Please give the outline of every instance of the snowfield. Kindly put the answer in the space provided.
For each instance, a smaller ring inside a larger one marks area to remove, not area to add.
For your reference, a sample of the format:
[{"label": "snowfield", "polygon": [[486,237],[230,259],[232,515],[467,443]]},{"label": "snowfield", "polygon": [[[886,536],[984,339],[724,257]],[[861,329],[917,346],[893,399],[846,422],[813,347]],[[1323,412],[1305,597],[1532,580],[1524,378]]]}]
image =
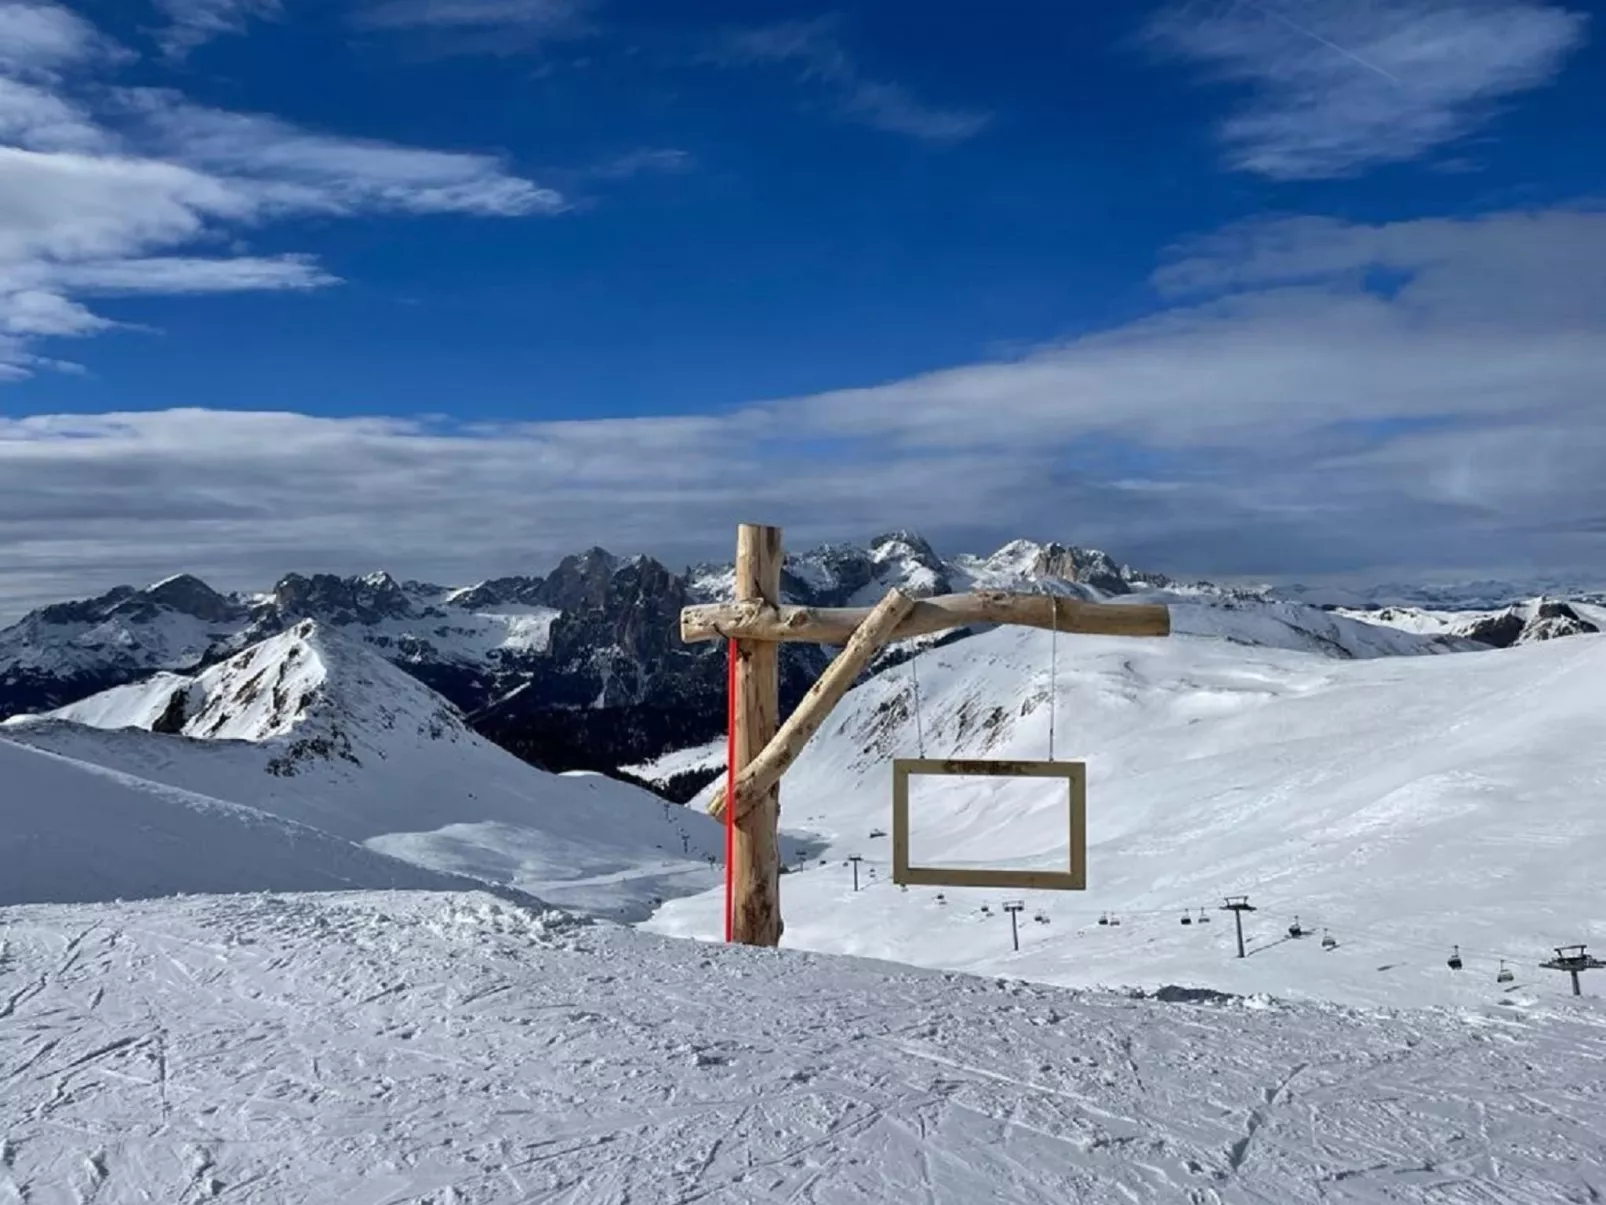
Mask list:
[{"label": "snowfield", "polygon": [[0,739],[0,783],[4,783],[4,805],[0,815],[0,903],[101,901],[200,892],[349,890],[359,888],[467,889],[476,885],[385,856],[368,848],[251,808],[182,790]]},{"label": "snowfield", "polygon": [[[317,833],[341,846],[352,842],[444,875],[460,875],[528,893],[553,904],[620,919],[643,919],[662,898],[716,886],[724,835],[714,820],[660,800],[646,790],[600,776],[572,777],[541,772],[476,735],[444,699],[361,645],[305,621],[192,677],[167,674],[108,691],[42,716],[16,717],[0,725],[0,749],[9,740],[184,792],[237,804]],[[75,900],[108,899],[79,875],[73,838],[82,823],[69,805],[41,809],[64,864],[52,873],[87,886]],[[23,902],[32,897],[9,894],[0,879],[0,901]],[[251,890],[266,884],[248,875],[234,889]],[[189,890],[181,874],[165,890]],[[391,886],[368,878],[350,886]],[[168,732],[147,730],[165,717]]]},{"label": "snowfield", "polygon": [[1606,1016],[1594,1001],[1402,1014],[1241,998],[1129,998],[796,953],[703,946],[526,910],[477,894],[368,893],[213,897],[104,906],[13,908],[0,917],[0,1198],[38,1205],[142,1201],[424,1205],[781,1202],[1243,1203],[1496,1201],[1516,1205],[1598,1200],[1606,1189]]},{"label": "snowfield", "polygon": [[[927,652],[853,690],[783,780],[781,824],[822,841],[825,855],[781,879],[786,946],[1076,986],[1184,983],[1228,991],[1401,1007],[1479,1005],[1500,997],[1496,977],[1505,958],[1525,998],[1556,998],[1571,990],[1566,975],[1537,968],[1560,945],[1583,942],[1605,956],[1606,754],[1606,636],[1581,636],[1507,649],[1439,656],[1375,655],[1349,660],[1264,608],[1176,608],[1177,635],[1165,640],[1061,637],[1055,753],[1088,762],[1089,890],[1079,893],[899,889],[891,883],[891,759],[926,755],[1037,760],[1048,756],[1050,634],[1005,628]],[[916,863],[1027,868],[1065,867],[1067,807],[1063,785],[976,779],[916,779],[910,802]],[[656,932],[709,939],[720,935],[723,896],[717,891],[670,901],[647,924]],[[1260,911],[1245,918],[1251,956],[1237,960],[1231,916],[1216,910],[1226,894],[1247,893]],[[1023,900],[1017,954],[1002,903]],[[1329,634],[1353,645],[1356,623],[1336,616]],[[861,891],[854,893],[847,856],[861,855]],[[1384,644],[1421,638],[1373,627]],[[1606,995],[1606,972],[1596,972],[1584,989]],[[1458,944],[1466,967],[1459,975],[1445,965]],[[1295,918],[1312,936],[1289,938]]]}]

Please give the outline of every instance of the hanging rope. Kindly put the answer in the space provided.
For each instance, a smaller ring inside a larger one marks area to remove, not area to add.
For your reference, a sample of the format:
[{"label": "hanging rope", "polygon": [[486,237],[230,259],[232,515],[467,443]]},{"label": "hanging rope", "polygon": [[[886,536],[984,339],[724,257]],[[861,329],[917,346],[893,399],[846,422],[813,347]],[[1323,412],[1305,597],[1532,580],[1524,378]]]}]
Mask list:
[{"label": "hanging rope", "polygon": [[1058,606],[1057,597],[1049,593],[1052,611],[1051,658],[1049,693],[1049,718],[1048,761],[1055,761],[1055,742],[1057,699],[1057,653],[1058,631]]},{"label": "hanging rope", "polygon": [[918,757],[924,761],[925,753],[921,712],[921,703],[917,668],[918,648],[909,658],[910,671],[913,689],[913,707],[917,738]]}]

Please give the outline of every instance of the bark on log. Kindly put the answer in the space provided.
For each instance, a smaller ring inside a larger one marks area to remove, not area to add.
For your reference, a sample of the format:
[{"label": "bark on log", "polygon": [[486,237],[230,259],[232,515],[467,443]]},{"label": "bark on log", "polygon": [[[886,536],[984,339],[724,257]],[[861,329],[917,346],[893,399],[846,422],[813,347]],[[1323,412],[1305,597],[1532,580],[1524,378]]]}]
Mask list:
[{"label": "bark on log", "polygon": [[[895,641],[974,624],[1007,624],[1055,630],[1068,634],[1159,637],[1170,635],[1170,613],[1164,604],[1089,603],[1055,596],[986,591],[933,597],[918,601],[886,640]],[[681,639],[688,643],[729,637],[745,641],[816,643],[843,646],[872,613],[870,608],[818,608],[774,605],[761,601],[740,599],[733,603],[705,604],[684,608],[681,614]]]},{"label": "bark on log", "polygon": [[[739,823],[771,787],[775,786],[875,654],[887,642],[888,636],[914,607],[914,600],[893,588],[871,612],[866,620],[856,628],[846,645],[826,669],[763,750],[739,772],[735,786],[736,814]],[[721,787],[708,811],[723,818],[727,806],[726,791]]]},{"label": "bark on log", "polygon": [[[752,808],[735,822],[732,874],[732,938],[737,943],[773,947],[779,944],[782,931],[779,892],[778,785],[773,785]],[[737,651],[734,756],[738,774],[766,747],[775,734],[779,719],[778,644],[760,640],[740,639]],[[780,528],[743,524],[738,529],[735,583],[737,599],[748,605],[773,605],[779,596],[782,559]]]}]

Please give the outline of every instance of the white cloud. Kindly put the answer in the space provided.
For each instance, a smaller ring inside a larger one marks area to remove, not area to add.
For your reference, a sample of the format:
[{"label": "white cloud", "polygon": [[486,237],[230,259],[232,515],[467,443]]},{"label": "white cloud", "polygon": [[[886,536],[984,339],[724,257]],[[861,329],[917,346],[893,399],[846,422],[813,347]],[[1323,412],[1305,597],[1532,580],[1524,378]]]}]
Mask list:
[{"label": "white cloud", "polygon": [[107,133],[97,125],[81,107],[41,87],[0,75],[0,143],[35,150],[95,150],[107,148],[111,141]]},{"label": "white cloud", "polygon": [[[732,522],[750,516],[786,525],[790,545],[910,525],[951,549],[988,546],[1020,534],[1106,546],[1124,559],[1185,575],[1313,576],[1346,571],[1396,577],[1434,572],[1606,571],[1606,400],[1606,305],[1599,305],[1606,213],[1581,208],[1364,226],[1313,220],[1245,225],[1179,250],[1155,278],[1189,300],[1153,318],[1008,361],[973,365],[879,387],[756,404],[726,414],[446,429],[420,421],[217,412],[39,417],[0,423],[0,593],[65,595],[187,568],[231,586],[259,585],[290,569],[356,570],[383,564],[402,574],[458,581],[542,566],[588,542],[680,560],[726,555]],[[1398,290],[1368,293],[1363,270],[1383,260],[1403,276]],[[1569,279],[1545,270],[1561,261],[1579,266]]]},{"label": "white cloud", "polygon": [[1470,132],[1495,112],[1496,102],[1550,81],[1587,34],[1586,16],[1540,0],[1184,0],[1162,11],[1149,30],[1157,45],[1173,54],[1202,62],[1221,80],[1249,85],[1255,90],[1243,108],[1224,122],[1220,131],[1232,166],[1278,179],[1312,179],[1350,175],[1379,164],[1413,160]]},{"label": "white cloud", "polygon": [[163,52],[173,57],[181,57],[197,47],[219,36],[238,34],[244,31],[252,19],[274,19],[283,13],[281,0],[155,0],[157,7],[171,22],[159,37]]},{"label": "white cloud", "polygon": [[269,208],[347,213],[378,210],[411,213],[461,213],[484,216],[519,216],[560,211],[565,204],[560,194],[507,172],[497,158],[481,154],[440,151],[310,132],[264,115],[232,113],[189,104],[166,91],[130,90],[121,94],[140,118],[153,146],[165,157],[217,175]]},{"label": "white cloud", "polygon": [[837,37],[834,21],[826,18],[747,29],[726,36],[713,58],[728,65],[785,64],[795,67],[803,80],[823,87],[841,117],[877,129],[936,143],[957,143],[978,134],[991,119],[987,113],[933,105],[920,100],[900,84],[867,78]]},{"label": "white cloud", "polygon": [[[59,5],[0,0],[0,380],[14,380],[41,369],[78,370],[78,366],[38,354],[35,340],[98,333],[120,325],[86,308],[81,296],[117,294],[190,294],[248,290],[302,290],[335,284],[339,279],[306,254],[209,256],[205,252],[275,220],[307,213],[336,216],[442,214],[505,218],[554,213],[566,207],[562,195],[515,174],[494,155],[431,149],[305,130],[267,115],[231,113],[192,104],[177,92],[86,86],[79,76],[127,57],[83,20]],[[218,31],[253,10],[267,16],[275,5],[172,0],[165,9],[184,29]]]},{"label": "white cloud", "polygon": [[121,52],[84,19],[58,4],[17,0],[0,0],[0,72],[30,75],[49,75],[62,68],[101,58],[121,56]]}]

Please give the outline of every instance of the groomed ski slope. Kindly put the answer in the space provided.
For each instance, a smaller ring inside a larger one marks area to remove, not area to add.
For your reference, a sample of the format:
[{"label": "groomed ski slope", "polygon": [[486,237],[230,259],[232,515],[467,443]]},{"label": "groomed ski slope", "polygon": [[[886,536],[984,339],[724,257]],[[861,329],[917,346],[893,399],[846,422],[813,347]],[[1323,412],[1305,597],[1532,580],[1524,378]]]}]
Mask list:
[{"label": "groomed ski slope", "polygon": [[467,889],[475,884],[385,856],[368,848],[263,812],[0,739],[0,903],[100,901],[200,892],[352,890],[362,888]]},{"label": "groomed ski slope", "polygon": [[1084,993],[803,954],[702,946],[609,926],[585,927],[474,895],[370,893],[222,898],[6,910],[0,924],[0,1199],[39,1205],[137,1201],[341,1205],[653,1205],[657,1203],[1108,1203],[1500,1202],[1517,1205],[1596,1200],[1606,1191],[1606,1017],[1594,1002],[1397,1015],[1262,1000],[1168,1001]]},{"label": "groomed ski slope", "polygon": [[[913,676],[918,673],[924,746],[928,756],[1046,758],[1050,636],[1005,628],[930,652],[852,691],[782,782],[782,826],[825,840],[828,860],[781,879],[786,945],[1072,985],[1186,983],[1227,990],[1397,1006],[1471,1004],[1498,998],[1499,958],[1509,958],[1522,995],[1553,996],[1570,990],[1566,975],[1537,969],[1557,945],[1584,941],[1606,956],[1606,706],[1606,637],[1582,636],[1502,651],[1339,660],[1299,649],[1250,645],[1230,612],[1176,610],[1180,634],[1167,640],[1060,639],[1056,755],[1088,761],[1089,889],[1082,893],[975,891],[893,887],[889,831],[892,757],[917,755]],[[911,796],[913,851],[917,864],[1031,867],[1066,863],[1065,790],[1041,784],[922,779]],[[707,938],[720,934],[719,892],[669,902],[648,924],[654,931]],[[1251,957],[1236,960],[1230,915],[1211,910],[1209,926],[1179,924],[1183,909],[1216,908],[1227,893],[1247,893],[1261,911],[1246,918]],[[1003,901],[1023,899],[1020,953],[1013,952]],[[1294,942],[1285,933],[1295,916],[1314,936]],[[1445,964],[1458,943],[1467,968],[1457,976]],[[843,858],[862,855],[860,893]],[[1120,926],[1097,925],[1103,911],[1115,913]],[[1587,989],[1606,995],[1605,971]],[[1340,945],[1322,949],[1324,927]]]}]

